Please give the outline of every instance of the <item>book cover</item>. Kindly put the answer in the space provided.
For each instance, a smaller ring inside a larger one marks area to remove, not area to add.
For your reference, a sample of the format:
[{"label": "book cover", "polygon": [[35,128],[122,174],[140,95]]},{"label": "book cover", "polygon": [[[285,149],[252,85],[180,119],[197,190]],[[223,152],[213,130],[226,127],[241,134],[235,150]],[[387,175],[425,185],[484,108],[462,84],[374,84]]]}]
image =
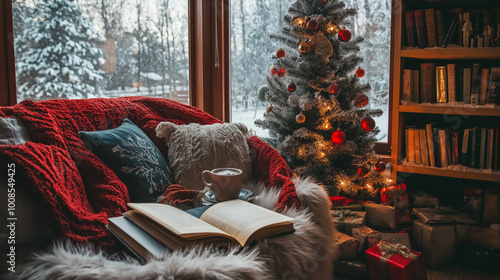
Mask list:
[{"label": "book cover", "polygon": [[490,69],[488,68],[482,68],[481,75],[481,87],[479,97],[479,104],[481,105],[485,105],[486,103],[488,88],[488,82],[490,75]]},{"label": "book cover", "polygon": [[414,146],[415,152],[414,151],[415,162],[416,164],[420,164],[422,163],[421,158],[421,153],[420,140],[419,129],[413,129],[414,142]]},{"label": "book cover", "polygon": [[487,134],[488,134],[487,139],[486,155],[486,159],[485,168],[488,169],[492,169],[493,167],[493,155],[494,151],[495,129],[491,128],[489,128]]},{"label": "book cover", "polygon": [[433,47],[437,46],[436,29],[436,25],[435,12],[434,8],[427,8],[429,9],[425,9],[425,17],[427,36],[427,42],[429,47]]},{"label": "book cover", "polygon": [[478,168],[480,169],[484,169],[485,167],[486,154],[487,130],[489,129],[485,128],[481,128],[480,140],[479,155]]},{"label": "book cover", "polygon": [[469,167],[476,168],[478,168],[479,164],[479,160],[480,140],[480,136],[481,132],[480,128],[476,127],[475,127],[471,129],[472,137],[470,160]]},{"label": "book cover", "polygon": [[457,64],[447,64],[446,69],[447,67],[447,72],[448,92],[448,102],[451,102],[458,101],[456,91],[457,93],[457,83],[456,74]]},{"label": "book cover", "polygon": [[462,99],[465,104],[470,104],[471,102],[471,82],[472,68],[468,67],[464,67],[463,69],[462,84]]},{"label": "book cover", "polygon": [[500,67],[492,67],[490,71],[490,76],[488,82],[488,87],[487,91],[486,104],[493,104],[500,105]]},{"label": "book cover", "polygon": [[497,171],[499,170],[500,160],[500,147],[499,149],[500,143],[500,128],[498,127],[496,127],[494,131],[493,151],[493,170]]},{"label": "book cover", "polygon": [[407,135],[408,143],[408,152],[407,154],[408,158],[408,162],[414,164],[412,163],[416,163],[415,154],[415,129],[411,128],[408,128],[407,131],[408,131]]},{"label": "book cover", "polygon": [[451,154],[452,158],[451,163],[453,165],[458,165],[461,152],[460,147],[461,133],[458,131],[454,131],[450,133],[452,134],[451,142]]},{"label": "book cover", "polygon": [[447,133],[446,129],[439,129],[438,133],[439,137],[439,145],[440,157],[441,167],[445,168],[449,166],[450,164],[448,157],[449,157],[448,153],[450,149],[448,147],[448,142]]},{"label": "book cover", "polygon": [[411,70],[410,89],[411,87],[411,101],[415,103],[419,103],[419,95],[420,97],[419,89],[420,85],[419,76],[419,70]]},{"label": "book cover", "polygon": [[[443,11],[441,10],[435,10],[436,30],[437,45],[440,46],[444,45],[445,38],[446,34],[445,27],[445,15]],[[427,18],[427,13],[426,15],[426,20]]]},{"label": "book cover", "polygon": [[413,11],[405,11],[405,18],[406,28],[407,40],[408,46],[412,47],[416,47],[417,45],[417,39],[416,35],[415,22],[414,15]]},{"label": "book cover", "polygon": [[426,129],[418,129],[419,134],[419,138],[421,157],[421,163],[425,166],[429,166],[429,157],[427,140],[426,133]]},{"label": "book cover", "polygon": [[435,73],[435,63],[420,63],[420,73],[421,77],[420,88],[420,103],[436,103],[436,89],[435,82],[436,84]]},{"label": "book cover", "polygon": [[439,132],[441,129],[434,127],[433,128],[433,135],[432,135],[434,143],[434,147],[436,156],[435,159],[437,168],[438,167],[443,167],[441,161],[441,148],[439,136]]},{"label": "book cover", "polygon": [[424,48],[428,46],[427,40],[426,23],[425,17],[425,13],[423,9],[419,9],[414,11],[415,24],[417,36],[417,39],[419,48]]},{"label": "book cover", "polygon": [[470,162],[470,157],[472,140],[472,136],[471,129],[465,129],[463,133],[462,147],[461,152],[460,160],[460,164],[465,166],[469,166]]},{"label": "book cover", "polygon": [[447,78],[447,71],[446,66],[437,66],[435,67],[436,75],[435,73],[436,81],[436,101],[439,103],[446,103],[448,102],[447,91],[447,83],[448,85]]},{"label": "book cover", "polygon": [[430,166],[435,167],[437,167],[435,159],[435,152],[433,134],[433,127],[434,123],[429,123],[427,124],[426,125],[426,134],[429,159],[429,162]]},{"label": "book cover", "polygon": [[401,105],[409,105],[411,102],[411,70],[409,69],[404,69],[403,72],[402,95],[401,93]]},{"label": "book cover", "polygon": [[471,93],[470,98],[471,102],[470,103],[475,105],[479,105],[479,97],[481,90],[481,64],[477,63],[474,63],[473,66],[472,70],[471,87]]}]

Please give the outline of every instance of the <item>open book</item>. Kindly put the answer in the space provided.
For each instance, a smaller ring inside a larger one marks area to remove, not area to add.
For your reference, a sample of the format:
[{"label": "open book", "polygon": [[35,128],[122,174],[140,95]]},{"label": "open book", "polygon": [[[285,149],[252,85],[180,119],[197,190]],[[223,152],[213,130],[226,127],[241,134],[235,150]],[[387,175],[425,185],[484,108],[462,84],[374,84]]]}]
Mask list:
[{"label": "open book", "polygon": [[[237,244],[241,246],[247,246],[257,239],[270,236],[293,232],[292,218],[239,199],[216,203],[203,212],[199,219],[192,215],[172,206],[154,203],[129,203],[128,207],[134,209],[124,213],[125,218],[141,229],[162,245],[173,250],[184,248],[189,245],[204,243],[219,246],[228,246],[232,244]],[[133,237],[119,236],[118,231],[122,234],[127,234],[126,230],[118,230],[115,221],[111,217],[108,228],[123,241],[133,239]]]}]

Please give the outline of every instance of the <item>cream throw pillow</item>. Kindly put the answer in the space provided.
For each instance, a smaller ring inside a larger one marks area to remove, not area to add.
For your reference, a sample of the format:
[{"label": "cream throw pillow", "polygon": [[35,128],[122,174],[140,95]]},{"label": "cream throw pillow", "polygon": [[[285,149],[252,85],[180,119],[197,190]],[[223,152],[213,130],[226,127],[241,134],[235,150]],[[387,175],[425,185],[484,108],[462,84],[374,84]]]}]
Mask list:
[{"label": "cream throw pillow", "polygon": [[201,175],[204,170],[210,170],[225,167],[238,168],[243,171],[244,181],[250,180],[251,174],[251,164],[249,148],[246,139],[246,135],[248,131],[245,125],[238,123],[231,123],[204,125],[193,123],[185,125],[179,125],[169,122],[160,122],[156,129],[157,137],[165,139],[166,144],[168,148],[168,161],[174,175],[175,183],[191,189],[202,190],[204,186]]}]

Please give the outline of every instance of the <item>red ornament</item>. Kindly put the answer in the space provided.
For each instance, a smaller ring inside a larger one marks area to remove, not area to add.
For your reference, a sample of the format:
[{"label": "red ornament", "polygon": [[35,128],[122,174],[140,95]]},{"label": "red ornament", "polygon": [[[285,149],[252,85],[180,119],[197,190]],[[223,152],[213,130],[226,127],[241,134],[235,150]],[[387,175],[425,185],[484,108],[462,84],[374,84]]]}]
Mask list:
[{"label": "red ornament", "polygon": [[285,73],[285,69],[283,68],[281,68],[277,73],[277,74],[279,77],[283,77]]},{"label": "red ornament", "polygon": [[275,75],[276,75],[278,71],[274,65],[272,66],[271,66],[270,70],[270,74],[274,76]]},{"label": "red ornament", "polygon": [[317,29],[318,27],[318,25],[316,21],[315,20],[311,20],[307,22],[306,26],[308,30],[313,31]]},{"label": "red ornament", "polygon": [[375,121],[370,117],[366,117],[361,120],[361,127],[366,131],[372,131],[375,126]]},{"label": "red ornament", "polygon": [[365,94],[361,93],[356,97],[356,99],[353,104],[356,108],[360,108],[366,106],[368,103],[368,98]]},{"label": "red ornament", "polygon": [[357,173],[359,177],[363,178],[367,176],[370,171],[370,169],[369,168],[365,166],[361,166],[360,168],[359,166]]},{"label": "red ornament", "polygon": [[294,92],[296,90],[296,86],[293,82],[289,82],[291,83],[287,86],[287,90],[290,92]]},{"label": "red ornament", "polygon": [[365,70],[359,67],[358,68],[356,71],[356,76],[358,76],[360,78],[364,76],[365,74]]},{"label": "red ornament", "polygon": [[337,145],[344,144],[346,140],[346,134],[342,131],[340,129],[332,133],[332,142]]},{"label": "red ornament", "polygon": [[301,112],[296,116],[296,122],[300,124],[304,123],[306,119],[305,115]]},{"label": "red ornament", "polygon": [[330,84],[330,85],[328,89],[329,93],[334,94],[336,94],[337,93],[339,88],[338,84],[334,83]]},{"label": "red ornament", "polygon": [[285,51],[283,49],[279,49],[276,53],[276,56],[279,58],[281,58],[285,56]]},{"label": "red ornament", "polygon": [[386,167],[386,165],[384,161],[383,160],[379,160],[374,166],[377,172],[381,172],[385,171]]},{"label": "red ornament", "polygon": [[350,31],[344,28],[339,32],[338,37],[338,39],[343,42],[347,42],[351,39],[351,35],[352,36]]}]

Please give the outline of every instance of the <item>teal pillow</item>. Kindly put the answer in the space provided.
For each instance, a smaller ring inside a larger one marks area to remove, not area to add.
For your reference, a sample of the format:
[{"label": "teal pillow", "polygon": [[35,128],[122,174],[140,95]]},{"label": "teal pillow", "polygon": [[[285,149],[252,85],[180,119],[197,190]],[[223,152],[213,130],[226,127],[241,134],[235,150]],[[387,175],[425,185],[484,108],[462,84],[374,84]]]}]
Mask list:
[{"label": "teal pillow", "polygon": [[145,133],[131,121],[129,119],[125,119],[122,125],[117,128],[101,131],[88,132],[82,131],[78,132],[80,137],[87,147],[109,167],[113,170],[120,179],[124,182],[128,189],[131,202],[155,202],[158,196],[162,194],[165,188],[173,182],[171,171],[166,161],[158,149]]}]

